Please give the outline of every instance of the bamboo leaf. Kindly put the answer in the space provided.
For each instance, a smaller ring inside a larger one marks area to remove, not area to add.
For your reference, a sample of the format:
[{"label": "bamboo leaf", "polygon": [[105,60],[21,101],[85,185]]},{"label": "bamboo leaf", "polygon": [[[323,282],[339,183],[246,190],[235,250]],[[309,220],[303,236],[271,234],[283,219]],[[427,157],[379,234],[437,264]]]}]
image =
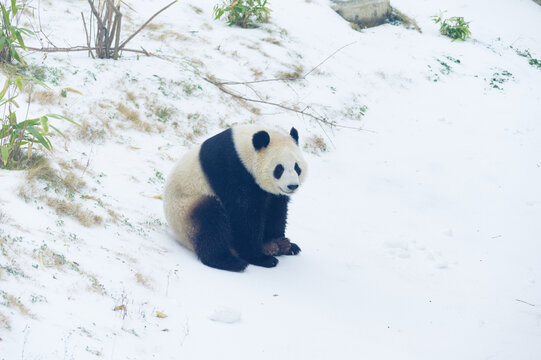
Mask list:
[{"label": "bamboo leaf", "polygon": [[22,37],[19,30],[18,32],[18,30],[14,32],[14,33],[22,49],[26,51],[26,48]]},{"label": "bamboo leaf", "polygon": [[45,133],[49,133],[49,123],[47,116],[43,116],[39,119],[43,130]]},{"label": "bamboo leaf", "polygon": [[69,122],[75,125],[80,126],[80,124],[65,116],[56,114],[46,114],[45,116],[62,120],[70,121]]},{"label": "bamboo leaf", "polygon": [[6,80],[4,86],[4,87],[0,93],[0,99],[2,99],[7,91],[9,87],[10,84],[8,80]]},{"label": "bamboo leaf", "polygon": [[7,165],[8,157],[9,157],[10,147],[5,146],[1,146],[1,158],[4,165]]},{"label": "bamboo leaf", "polygon": [[19,75],[15,80],[15,82],[19,90],[22,91],[23,86],[21,77]]},{"label": "bamboo leaf", "polygon": [[34,126],[28,126],[27,129],[38,141],[38,142],[48,150],[51,151],[50,141],[47,140],[49,139],[44,138]]},{"label": "bamboo leaf", "polygon": [[53,129],[59,134],[63,137],[65,138],[65,136],[59,129],[54,126],[50,124],[48,125]]}]

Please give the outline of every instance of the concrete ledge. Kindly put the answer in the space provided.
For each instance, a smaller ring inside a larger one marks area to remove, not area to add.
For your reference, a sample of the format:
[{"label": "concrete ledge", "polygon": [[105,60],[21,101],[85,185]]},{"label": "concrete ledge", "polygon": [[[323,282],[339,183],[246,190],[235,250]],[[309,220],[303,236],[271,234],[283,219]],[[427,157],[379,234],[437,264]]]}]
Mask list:
[{"label": "concrete ledge", "polygon": [[361,28],[376,26],[382,24],[387,19],[390,14],[391,9],[390,4],[390,0],[332,0],[333,3],[332,8],[344,18],[349,21],[358,24]]}]

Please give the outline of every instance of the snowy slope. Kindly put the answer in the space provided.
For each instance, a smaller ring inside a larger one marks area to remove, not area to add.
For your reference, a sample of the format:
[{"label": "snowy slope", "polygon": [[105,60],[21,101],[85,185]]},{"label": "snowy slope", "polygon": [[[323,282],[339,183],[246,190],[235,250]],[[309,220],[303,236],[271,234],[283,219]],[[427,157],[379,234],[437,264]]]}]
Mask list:
[{"label": "snowy slope", "polygon": [[[211,20],[215,1],[187,0],[173,6],[154,20],[155,27],[132,40],[132,47],[141,46],[159,56],[149,57],[126,53],[119,61],[92,60],[82,53],[29,55],[28,63],[49,68],[48,83],[56,95],[65,87],[81,90],[49,103],[32,103],[31,113],[58,112],[88,125],[86,130],[58,122],[68,138],[54,138],[55,152],[49,156],[52,168],[64,179],[71,172],[83,181],[69,200],[102,219],[90,227],[48,205],[46,200],[70,198],[69,190],[48,188],[44,181],[33,181],[26,200],[20,194],[26,173],[0,170],[0,359],[205,359],[215,357],[249,359],[541,359],[541,102],[541,71],[516,52],[527,50],[541,60],[541,7],[529,0],[491,1],[395,0],[392,5],[416,20],[424,33],[389,24],[356,32],[333,11],[326,0],[273,0],[270,23],[256,29],[228,28],[224,22]],[[167,172],[187,149],[230,124],[256,122],[283,128],[298,127],[302,146],[318,135],[325,141],[327,152],[307,155],[310,176],[290,207],[288,234],[303,250],[298,257],[281,257],[276,269],[249,266],[243,274],[227,273],[203,266],[194,255],[176,243],[165,223],[159,198]],[[45,33],[58,46],[84,44],[79,12],[88,10],[86,1],[40,2],[41,20]],[[313,120],[275,107],[239,103],[203,79],[208,76],[233,81],[268,79],[300,69],[303,74],[317,67],[304,80],[231,86],[242,95],[298,107],[359,130],[322,126]],[[472,39],[455,43],[442,36],[429,17],[441,11],[471,21]],[[123,31],[129,34],[167,1],[131,2]],[[318,67],[322,61],[344,45],[348,45]]]}]

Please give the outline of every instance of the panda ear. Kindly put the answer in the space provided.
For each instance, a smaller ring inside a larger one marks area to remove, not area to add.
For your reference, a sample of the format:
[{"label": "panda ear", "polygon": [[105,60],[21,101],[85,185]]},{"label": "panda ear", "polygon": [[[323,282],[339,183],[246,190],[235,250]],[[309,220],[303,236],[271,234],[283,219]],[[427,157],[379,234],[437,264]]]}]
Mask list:
[{"label": "panda ear", "polygon": [[290,135],[294,140],[297,145],[298,145],[298,133],[297,131],[293,126],[290,131]]},{"label": "panda ear", "polygon": [[269,134],[265,131],[262,130],[254,134],[252,140],[253,145],[256,150],[259,150],[263,148],[268,146],[270,142],[270,138]]}]

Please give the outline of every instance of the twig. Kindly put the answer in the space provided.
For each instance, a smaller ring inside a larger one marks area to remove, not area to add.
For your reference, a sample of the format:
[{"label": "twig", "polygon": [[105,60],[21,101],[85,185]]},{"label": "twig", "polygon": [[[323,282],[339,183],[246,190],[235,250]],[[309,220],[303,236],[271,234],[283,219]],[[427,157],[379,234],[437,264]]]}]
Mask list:
[{"label": "twig", "polygon": [[119,47],[121,51],[127,43],[134,37],[145,27],[158,15],[177,2],[179,0],[175,0],[157,12],[152,16],[137,30],[130,36],[124,41],[122,43]]},{"label": "twig", "polygon": [[[76,47],[66,48],[41,48],[25,47],[29,50],[40,52],[50,53],[57,52],[73,52],[82,51],[97,50],[100,48],[94,47],[74,46]],[[153,54],[149,52],[142,48],[142,50],[130,49],[122,49],[122,51],[138,53],[147,55],[148,56],[154,56]]]},{"label": "twig", "polygon": [[[83,12],[81,12],[81,14],[85,31],[87,41],[87,45],[89,49],[91,45],[90,42],[90,37],[88,33],[86,24]],[[95,58],[91,50],[89,50],[89,54],[94,60]]]},{"label": "twig", "polygon": [[240,82],[230,81],[222,82],[219,84],[226,85],[244,85],[249,84],[266,82],[281,81],[294,81],[307,78],[306,77],[322,65],[339,52],[345,48],[357,42],[358,41],[354,41],[343,46],[338,49],[328,56],[322,61],[302,76],[287,78],[276,78],[257,80],[244,82]]},{"label": "twig", "polygon": [[329,121],[323,117],[317,116],[313,114],[306,111],[307,107],[303,110],[299,110],[279,103],[270,102],[268,101],[249,98],[240,95],[233,92],[222,84],[215,81],[207,77],[203,77],[204,80],[214,85],[223,92],[238,99],[248,102],[258,103],[277,107],[300,114],[306,116],[310,117],[317,121],[332,127],[349,128],[347,129],[364,130],[360,128],[342,125],[337,124],[333,122]]},{"label": "twig", "polygon": [[357,42],[358,41],[355,41],[345,45],[338,49],[330,55],[317,65],[304,75],[303,78],[305,78],[311,73],[317,69],[317,68],[323,64],[332,57],[343,49]]},{"label": "twig", "polygon": [[525,301],[518,299],[514,299],[517,301],[528,305],[533,307],[537,306],[535,304],[529,303]]}]

